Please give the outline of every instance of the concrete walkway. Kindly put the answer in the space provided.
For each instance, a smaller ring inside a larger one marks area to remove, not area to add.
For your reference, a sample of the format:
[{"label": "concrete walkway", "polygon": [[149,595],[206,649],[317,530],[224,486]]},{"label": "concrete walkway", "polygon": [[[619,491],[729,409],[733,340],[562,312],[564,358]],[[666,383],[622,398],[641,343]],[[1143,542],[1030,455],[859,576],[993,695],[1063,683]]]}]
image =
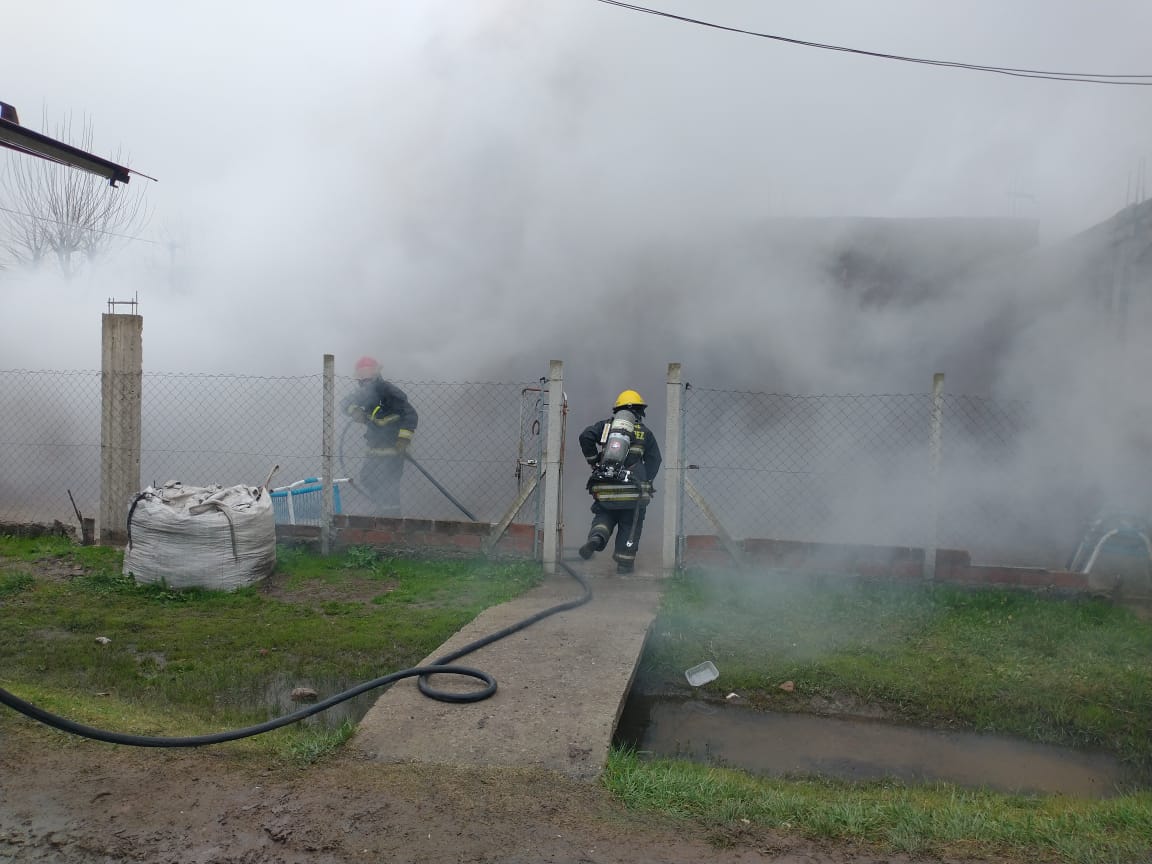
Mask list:
[{"label": "concrete walkway", "polygon": [[[597,779],[603,769],[614,731],[660,599],[662,578],[639,570],[631,577],[617,577],[609,556],[599,554],[593,562],[571,561],[572,567],[587,575],[594,597],[585,605],[553,615],[455,662],[493,674],[499,686],[494,696],[478,703],[458,704],[430,700],[419,692],[415,679],[402,680],[385,692],[362,720],[350,746],[371,757],[384,762],[415,762],[462,766],[540,767],[585,780]],[[486,610],[419,664],[426,665],[453,650],[551,606],[580,596],[582,588],[572,577],[562,571],[515,600]],[[430,683],[443,690],[478,689],[479,681],[441,675]]]}]

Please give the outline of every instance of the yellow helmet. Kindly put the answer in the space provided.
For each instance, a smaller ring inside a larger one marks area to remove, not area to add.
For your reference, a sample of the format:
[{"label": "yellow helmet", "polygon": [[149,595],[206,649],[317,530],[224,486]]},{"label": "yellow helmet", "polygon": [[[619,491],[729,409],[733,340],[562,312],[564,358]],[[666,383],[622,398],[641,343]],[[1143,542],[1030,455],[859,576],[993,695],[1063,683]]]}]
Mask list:
[{"label": "yellow helmet", "polygon": [[629,389],[621,392],[618,396],[613,407],[614,411],[622,408],[635,406],[642,408],[646,408],[647,404],[643,398],[637,391]]}]

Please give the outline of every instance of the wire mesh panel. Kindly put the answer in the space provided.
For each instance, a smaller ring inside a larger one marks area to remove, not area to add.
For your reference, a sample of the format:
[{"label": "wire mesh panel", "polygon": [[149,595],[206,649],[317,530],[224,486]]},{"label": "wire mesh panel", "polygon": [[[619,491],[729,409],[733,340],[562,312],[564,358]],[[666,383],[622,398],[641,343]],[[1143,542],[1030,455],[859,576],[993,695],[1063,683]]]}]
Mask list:
[{"label": "wire mesh panel", "polygon": [[539,530],[543,528],[543,498],[541,484],[543,473],[548,418],[547,403],[548,394],[544,381],[539,385],[522,387],[520,402],[520,434],[516,469],[519,495],[525,498],[519,513],[518,522],[535,524]]},{"label": "wire mesh panel", "polygon": [[[784,395],[714,390],[687,385],[683,402],[685,472],[728,535],[829,543],[919,546],[965,549],[976,562],[1061,567],[1085,517],[1086,498],[1078,489],[1064,487],[1030,456],[1035,441],[1043,438],[1028,403],[944,394],[939,404],[937,461],[933,462],[933,395]],[[683,534],[715,532],[705,513],[688,503],[684,508]]]},{"label": "wire mesh panel", "polygon": [[190,374],[144,373],[142,388],[141,448],[141,481],[143,485],[177,481],[193,486],[246,484],[255,486],[264,482],[274,467],[280,465],[272,484],[279,485],[322,474],[322,376],[278,377]]},{"label": "wire mesh panel", "polygon": [[[272,486],[284,486],[323,474],[323,376],[275,377],[144,372],[141,380],[140,485],[175,481],[197,486],[263,483],[276,465]],[[407,463],[402,480],[402,514],[408,517],[465,520],[464,509],[483,522],[497,522],[524,493],[517,521],[539,521],[539,474],[547,432],[546,395],[538,383],[400,383],[420,416],[410,452],[424,472]],[[0,444],[0,521],[76,522],[68,490],[85,516],[98,515],[101,479],[101,372],[0,371]],[[372,512],[371,504],[358,483],[365,461],[364,426],[336,414],[334,475],[354,481],[341,486],[341,511],[352,514]],[[352,378],[336,378],[336,403],[356,385]]]},{"label": "wire mesh panel", "polygon": [[939,483],[939,546],[966,549],[978,562],[1061,567],[1067,551],[1075,543],[1086,500],[1081,491],[1066,485],[1031,457],[1030,447],[1045,436],[1037,427],[1030,403],[945,394],[942,405],[941,457]]},{"label": "wire mesh panel", "polygon": [[[827,395],[801,396],[715,390],[689,386],[684,397],[684,449],[687,480],[697,488],[729,534],[738,537],[757,537],[814,542],[910,544],[929,535],[925,493],[931,397],[914,395],[854,396]],[[698,508],[685,507],[684,532],[713,531]]]},{"label": "wire mesh panel", "polygon": [[0,522],[50,522],[56,519],[76,527],[76,517],[68,495],[69,489],[84,517],[95,517],[99,507],[100,483],[101,373],[90,371],[52,371],[0,370]]},{"label": "wire mesh panel", "polygon": [[[404,516],[440,519],[466,519],[465,510],[482,522],[496,522],[519,496],[527,467],[521,463],[540,456],[526,456],[539,443],[534,420],[526,420],[525,398],[535,407],[537,399],[525,396],[527,383],[392,382],[403,390],[420,417],[409,453],[427,475],[411,463],[404,468],[401,495]],[[367,456],[363,425],[338,416],[336,429],[338,474],[357,480],[362,476]],[[345,490],[345,513],[372,513],[372,504],[360,485],[356,492]],[[337,377],[337,403],[356,386],[354,379]],[[533,511],[521,508],[522,520]],[[524,505],[534,508],[534,499]]]}]

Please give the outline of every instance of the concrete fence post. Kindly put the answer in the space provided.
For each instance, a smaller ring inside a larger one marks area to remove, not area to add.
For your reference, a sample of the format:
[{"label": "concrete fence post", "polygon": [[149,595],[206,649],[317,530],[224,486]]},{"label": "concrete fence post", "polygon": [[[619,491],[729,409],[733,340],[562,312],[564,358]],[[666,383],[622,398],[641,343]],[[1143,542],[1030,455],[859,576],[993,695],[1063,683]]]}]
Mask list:
[{"label": "concrete fence post", "polygon": [[322,508],[320,528],[321,555],[326,556],[331,552],[331,532],[334,513],[333,455],[335,435],[334,384],[334,355],[326,353],[323,357],[322,455],[321,481],[322,491]]},{"label": "concrete fence post", "polygon": [[99,536],[101,545],[114,545],[127,542],[126,519],[129,503],[140,490],[142,375],[142,316],[135,314],[104,313],[102,317],[101,434],[101,476],[99,522]]},{"label": "concrete fence post", "polygon": [[934,581],[936,573],[936,553],[938,545],[940,492],[940,479],[944,374],[936,373],[933,377],[932,401],[930,427],[928,473],[929,520],[928,533],[928,542],[924,551],[923,577],[927,581]]},{"label": "concrete fence post", "polygon": [[663,463],[665,493],[663,502],[664,512],[662,567],[665,573],[671,573],[681,565],[680,554],[681,513],[683,481],[682,430],[683,426],[682,409],[682,375],[680,363],[669,363],[667,369],[666,403],[667,407],[665,439],[663,451]]},{"label": "concrete fence post", "polygon": [[544,455],[544,491],[542,560],[544,571],[551,574],[557,571],[562,551],[563,535],[562,512],[562,476],[565,411],[565,401],[563,383],[563,361],[553,359],[550,363],[547,390],[547,436]]}]

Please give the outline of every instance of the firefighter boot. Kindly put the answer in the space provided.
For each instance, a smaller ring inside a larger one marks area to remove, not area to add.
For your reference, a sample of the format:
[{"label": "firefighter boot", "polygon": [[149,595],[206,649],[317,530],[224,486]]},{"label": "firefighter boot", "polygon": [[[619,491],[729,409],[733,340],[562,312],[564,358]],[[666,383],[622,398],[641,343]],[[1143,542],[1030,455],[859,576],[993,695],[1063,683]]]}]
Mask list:
[{"label": "firefighter boot", "polygon": [[585,560],[590,560],[595,552],[603,550],[606,544],[604,538],[600,535],[592,535],[585,544],[580,547],[578,551],[581,558]]},{"label": "firefighter boot", "polygon": [[579,552],[580,557],[585,560],[589,560],[595,552],[601,551],[606,547],[608,539],[608,533],[604,530],[606,526],[597,523],[592,526],[586,543],[580,547]]},{"label": "firefighter boot", "polygon": [[634,572],[635,566],[635,553],[631,551],[616,551],[612,556],[617,565],[616,569],[617,575],[630,575]]}]

